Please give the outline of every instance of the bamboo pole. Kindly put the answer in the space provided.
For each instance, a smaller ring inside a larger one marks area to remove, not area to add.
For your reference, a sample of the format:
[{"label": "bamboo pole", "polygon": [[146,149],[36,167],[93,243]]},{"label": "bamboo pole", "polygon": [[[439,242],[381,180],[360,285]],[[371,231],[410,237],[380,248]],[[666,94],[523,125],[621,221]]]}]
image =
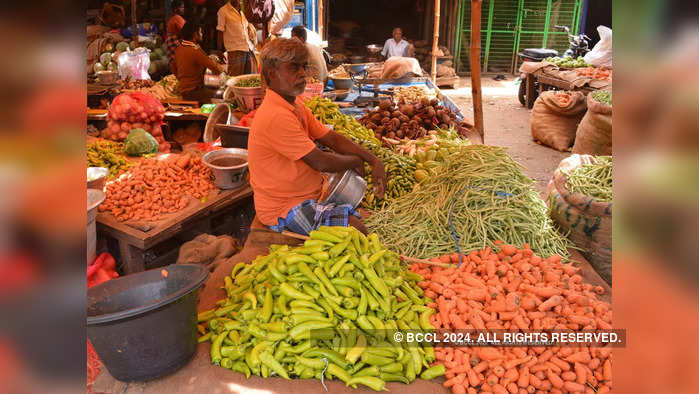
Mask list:
[{"label": "bamboo pole", "polygon": [[439,33],[440,7],[440,0],[435,0],[434,10],[435,14],[434,13],[433,44],[432,48],[431,69],[431,79],[435,86],[436,86],[437,69],[436,65],[438,45]]},{"label": "bamboo pole", "polygon": [[481,25],[481,12],[482,0],[471,0],[471,32],[470,55],[470,62],[472,89],[473,106],[475,127],[484,142],[483,110],[482,103],[481,80],[480,58],[481,50],[481,41],[480,37]]},{"label": "bamboo pole", "polygon": [[131,12],[132,26],[134,37],[132,38],[136,41],[136,46],[138,46],[139,39],[137,26],[136,7],[136,0],[131,0]]},{"label": "bamboo pole", "polygon": [[323,23],[324,5],[323,7],[324,0],[318,0],[318,33],[320,37],[321,40],[323,40]]}]

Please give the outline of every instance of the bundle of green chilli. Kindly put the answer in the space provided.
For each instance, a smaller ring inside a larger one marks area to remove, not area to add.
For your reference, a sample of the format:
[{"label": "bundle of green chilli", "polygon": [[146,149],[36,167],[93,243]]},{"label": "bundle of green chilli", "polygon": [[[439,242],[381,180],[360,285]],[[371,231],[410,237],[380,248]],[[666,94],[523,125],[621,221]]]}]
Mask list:
[{"label": "bundle of green chilli", "polygon": [[485,248],[499,240],[522,247],[526,242],[538,255],[547,257],[556,254],[568,257],[569,241],[555,230],[547,212],[547,208],[535,189],[533,180],[525,175],[519,165],[499,147],[480,145],[470,145],[445,155],[441,167],[414,190],[389,206],[375,212],[365,221],[370,230],[377,233],[388,247],[404,255],[421,258],[430,258],[452,253],[456,250],[452,231],[456,234],[462,253]]},{"label": "bundle of green chilli", "polygon": [[211,363],[246,374],[266,377],[275,375],[287,379],[295,378],[340,379],[348,386],[364,385],[378,391],[384,390],[386,381],[410,382],[418,376],[428,379],[444,374],[444,365],[429,365],[435,361],[434,349],[428,345],[414,346],[395,341],[392,334],[398,330],[434,330],[429,318],[435,311],[425,305],[433,300],[425,298],[417,282],[424,280],[421,276],[402,268],[397,254],[386,249],[374,233],[366,237],[352,227],[322,227],[310,233],[310,238],[301,247],[273,246],[269,255],[259,257],[250,264],[239,263],[223,281],[227,298],[219,301],[217,308],[199,314],[200,342],[211,340]]},{"label": "bundle of green chilli", "polygon": [[596,156],[594,164],[584,164],[574,169],[566,174],[566,182],[571,192],[576,193],[580,193],[594,198],[601,202],[611,202],[613,197],[612,188],[612,156]]},{"label": "bundle of green chilli", "polygon": [[398,154],[389,149],[382,147],[381,143],[374,135],[373,131],[363,126],[354,117],[342,114],[336,104],[327,99],[316,97],[307,101],[306,105],[320,122],[331,125],[335,131],[345,136],[368,150],[381,159],[385,166],[388,183],[385,198],[380,200],[374,195],[371,177],[371,170],[370,166],[365,166],[365,178],[368,184],[367,191],[364,198],[363,207],[370,209],[376,209],[386,206],[389,200],[396,199],[412,191],[415,183],[414,172],[416,168],[416,162],[414,158]]}]

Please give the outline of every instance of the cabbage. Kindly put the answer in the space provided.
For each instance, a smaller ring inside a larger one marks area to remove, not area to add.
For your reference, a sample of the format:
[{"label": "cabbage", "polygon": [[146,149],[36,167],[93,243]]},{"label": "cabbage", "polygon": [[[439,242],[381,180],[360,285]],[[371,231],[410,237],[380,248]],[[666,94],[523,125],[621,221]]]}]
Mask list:
[{"label": "cabbage", "polygon": [[124,151],[127,155],[134,156],[138,156],[157,152],[159,144],[155,138],[149,133],[143,129],[139,128],[132,129],[125,139]]},{"label": "cabbage", "polygon": [[93,67],[94,72],[96,73],[100,71],[104,71],[105,68],[104,65],[99,62],[96,62]]},{"label": "cabbage", "polygon": [[107,70],[112,71],[118,72],[118,65],[117,63],[113,61],[114,62],[110,62],[107,67]]}]

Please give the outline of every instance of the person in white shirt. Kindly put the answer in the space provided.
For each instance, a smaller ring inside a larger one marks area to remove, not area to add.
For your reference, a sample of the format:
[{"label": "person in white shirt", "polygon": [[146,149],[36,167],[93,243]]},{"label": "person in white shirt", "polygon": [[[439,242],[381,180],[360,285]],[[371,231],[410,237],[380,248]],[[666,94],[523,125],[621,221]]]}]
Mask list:
[{"label": "person in white shirt", "polygon": [[412,57],[413,48],[412,45],[405,40],[402,39],[402,29],[398,27],[394,28],[392,34],[394,36],[386,41],[381,54],[388,59],[388,58],[396,56],[401,57]]},{"label": "person in white shirt", "polygon": [[328,72],[326,63],[321,48],[307,42],[307,32],[304,26],[300,25],[294,27],[291,32],[292,37],[299,39],[306,47],[309,53],[309,63],[310,68],[308,71],[308,75],[316,79],[324,84],[327,82]]},{"label": "person in white shirt", "polygon": [[228,75],[235,76],[244,74],[257,73],[258,69],[256,59],[254,54],[255,46],[257,40],[254,26],[250,24],[240,10],[240,0],[231,0],[218,10],[217,17],[218,17],[217,30],[219,31],[218,38],[218,46],[220,51],[223,44],[227,52],[228,62]]}]

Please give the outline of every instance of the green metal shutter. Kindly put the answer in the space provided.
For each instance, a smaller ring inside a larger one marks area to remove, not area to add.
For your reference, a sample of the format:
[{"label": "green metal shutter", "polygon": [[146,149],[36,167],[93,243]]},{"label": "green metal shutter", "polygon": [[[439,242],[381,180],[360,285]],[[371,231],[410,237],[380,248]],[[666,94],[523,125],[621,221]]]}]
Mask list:
[{"label": "green metal shutter", "polygon": [[[577,33],[580,17],[580,11],[583,0],[483,0],[482,8],[481,55],[481,64],[484,72],[514,72],[518,64],[518,53],[522,48],[545,47],[556,49],[561,53],[568,47],[568,40],[565,32],[556,31],[554,25],[565,25],[571,27],[574,33]],[[454,53],[457,73],[470,71],[468,58],[469,54],[470,28],[470,0],[461,0],[459,8],[459,17],[456,32]]]}]

